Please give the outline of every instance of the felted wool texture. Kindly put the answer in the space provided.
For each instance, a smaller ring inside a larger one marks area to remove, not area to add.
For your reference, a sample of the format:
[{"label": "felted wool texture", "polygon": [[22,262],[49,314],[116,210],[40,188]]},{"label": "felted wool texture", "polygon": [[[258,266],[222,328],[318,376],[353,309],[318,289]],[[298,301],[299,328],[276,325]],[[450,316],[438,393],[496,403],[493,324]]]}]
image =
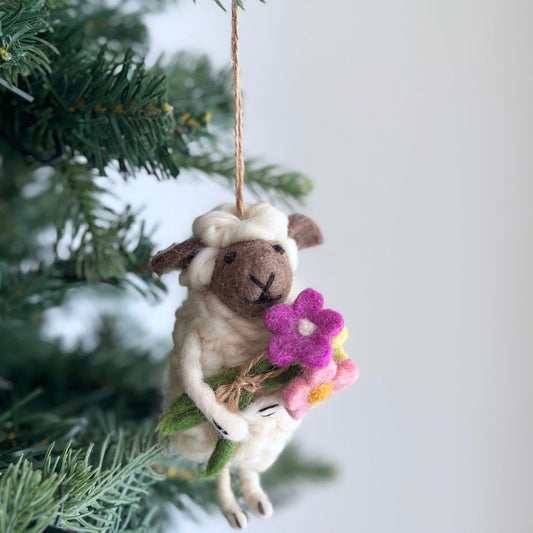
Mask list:
[{"label": "felted wool texture", "polygon": [[301,376],[296,378],[284,389],[282,394],[284,403],[290,415],[295,419],[299,419],[319,403],[333,394],[351,385],[357,380],[359,373],[355,364],[349,359],[345,359],[337,363],[333,359],[325,368],[318,370],[308,368],[303,372]]},{"label": "felted wool texture", "polygon": [[298,249],[295,241],[288,236],[289,218],[283,212],[267,203],[259,203],[245,206],[245,219],[240,219],[236,213],[236,206],[232,204],[223,204],[209,212],[196,218],[193,224],[193,236],[208,246],[215,248],[222,248],[237,242],[259,240],[265,240],[279,243],[286,251],[293,270],[297,268],[297,255]]},{"label": "felted wool texture", "polygon": [[180,273],[179,281],[181,285],[185,286],[192,289],[201,289],[208,286],[210,284],[212,275],[215,267],[215,263],[218,252],[217,248],[203,247],[190,262],[187,268]]},{"label": "felted wool texture", "polygon": [[258,203],[246,206],[243,220],[237,217],[235,204],[223,204],[209,212],[196,218],[193,224],[193,235],[209,246],[216,247],[225,247],[235,242],[255,240],[260,239],[270,241],[285,240],[288,235],[289,218],[284,213],[267,203]]},{"label": "felted wool texture", "polygon": [[178,244],[174,244],[159,252],[151,259],[150,264],[151,268],[156,274],[161,275],[173,269],[183,269],[187,267],[194,257],[203,247],[202,243],[196,239],[192,238]]},{"label": "felted wool texture", "polygon": [[228,521],[229,525],[235,529],[245,529],[248,523],[248,516],[241,508],[233,492],[231,485],[231,477],[229,469],[225,468],[216,479],[216,491],[218,504],[222,512]]},{"label": "felted wool texture", "polygon": [[359,372],[357,367],[354,362],[349,359],[345,359],[337,363],[337,373],[335,377],[334,391],[337,391],[352,385],[359,377]]},{"label": "felted wool texture", "polygon": [[[175,343],[170,355],[170,365],[165,395],[165,411],[169,408],[173,401],[185,391],[198,404],[209,404],[212,394],[215,403],[213,389],[196,391],[203,397],[197,400],[190,394],[196,379],[202,380],[215,375],[224,369],[238,366],[249,360],[251,354],[256,354],[263,350],[271,336],[262,323],[262,318],[252,319],[243,318],[223,304],[213,292],[190,289],[188,297],[176,313],[176,321],[173,335]],[[255,420],[248,421],[249,439],[238,444],[230,462],[232,466],[261,472],[273,463],[298,425],[283,408],[268,418],[259,417]],[[206,423],[170,437],[170,450],[196,462],[205,463],[215,448],[219,435],[210,423]],[[184,351],[192,351],[193,357],[186,359]],[[192,343],[187,340],[192,336],[196,340]]]},{"label": "felted wool texture", "polygon": [[[240,242],[261,240],[280,245],[285,251],[284,257],[293,272],[296,267],[298,248],[295,240],[288,235],[289,218],[276,208],[264,203],[246,206],[244,220],[238,219],[234,205],[223,205],[196,219],[193,225],[193,239],[205,246],[186,255],[185,268],[171,257],[159,271],[165,271],[169,268],[184,268],[179,281],[189,289],[187,298],[176,312],[176,320],[173,334],[174,346],[169,357],[169,368],[164,399],[165,411],[184,391],[209,420],[216,419],[218,423],[240,438],[248,434],[248,440],[238,443],[229,465],[242,471],[262,472],[275,461],[298,425],[283,407],[269,417],[253,416],[254,403],[247,408],[248,421],[238,414],[230,413],[224,405],[217,404],[213,390],[203,381],[224,369],[242,365],[264,349],[271,335],[262,322],[262,316],[245,318],[225,304],[209,287],[215,274],[216,262],[221,249]],[[220,436],[209,421],[170,437],[170,450],[194,461],[206,463]],[[294,297],[291,290],[285,301],[292,302]],[[179,251],[179,245],[175,245],[174,252]],[[273,281],[271,296],[276,287]],[[277,281],[282,284],[283,276]]]},{"label": "felted wool texture", "polygon": [[333,352],[332,341],[342,330],[344,325],[343,317],[338,312],[328,309],[322,309],[324,303],[322,295],[312,289],[306,289],[297,297],[292,306],[282,304],[276,305],[267,310],[264,315],[264,322],[266,327],[276,335],[268,343],[267,354],[269,359],[275,366],[283,366],[296,362],[310,368],[317,369],[326,367],[331,360]]},{"label": "felted wool texture", "polygon": [[240,471],[240,488],[247,505],[252,512],[261,518],[266,518],[272,515],[273,511],[272,505],[268,497],[263,490],[260,484],[260,479],[258,473],[247,471]]},{"label": "felted wool texture", "polygon": [[259,240],[236,243],[220,249],[218,253],[210,286],[210,290],[214,292],[224,303],[234,311],[244,317],[254,317],[261,316],[273,303],[285,301],[292,286],[293,274],[286,252],[278,243]]},{"label": "felted wool texture", "polygon": [[288,233],[291,238],[295,240],[299,249],[303,249],[324,243],[323,242],[323,237],[321,232],[316,223],[304,215],[298,214],[291,214],[289,217],[289,224]]},{"label": "felted wool texture", "polygon": [[[205,472],[205,477],[213,477],[219,474],[224,466],[227,464],[233,454],[236,447],[237,443],[226,440],[220,439],[215,446],[215,449],[208,461]],[[222,468],[215,465],[223,465]]]}]

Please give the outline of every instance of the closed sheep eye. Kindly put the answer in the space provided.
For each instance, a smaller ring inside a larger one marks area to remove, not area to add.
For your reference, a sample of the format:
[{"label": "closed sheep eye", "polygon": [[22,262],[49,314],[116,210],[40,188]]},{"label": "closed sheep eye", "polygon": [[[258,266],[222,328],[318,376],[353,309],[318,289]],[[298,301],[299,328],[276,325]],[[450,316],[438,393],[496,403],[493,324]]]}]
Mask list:
[{"label": "closed sheep eye", "polygon": [[237,254],[234,252],[230,252],[225,255],[224,258],[225,263],[228,264],[232,263],[235,259]]},{"label": "closed sheep eye", "polygon": [[281,254],[284,254],[285,252],[284,248],[280,245],[279,244],[275,244],[274,246],[273,244],[273,248],[277,253]]}]

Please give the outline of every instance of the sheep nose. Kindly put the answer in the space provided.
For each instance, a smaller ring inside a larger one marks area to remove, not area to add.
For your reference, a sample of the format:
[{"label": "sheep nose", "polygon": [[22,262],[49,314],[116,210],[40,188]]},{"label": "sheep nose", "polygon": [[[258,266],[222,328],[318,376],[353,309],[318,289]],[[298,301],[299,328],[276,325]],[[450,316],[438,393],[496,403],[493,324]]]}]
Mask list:
[{"label": "sheep nose", "polygon": [[270,296],[270,288],[275,278],[275,273],[271,272],[267,281],[265,285],[259,280],[252,275],[248,276],[250,280],[261,289],[261,293],[257,300],[252,301],[246,300],[247,303],[256,304],[270,304],[275,302],[281,299],[282,295],[275,297]]},{"label": "sheep nose", "polygon": [[263,291],[261,292],[268,292],[275,278],[275,273],[271,272],[268,279],[266,284],[264,284],[252,275],[249,276],[249,279]]}]

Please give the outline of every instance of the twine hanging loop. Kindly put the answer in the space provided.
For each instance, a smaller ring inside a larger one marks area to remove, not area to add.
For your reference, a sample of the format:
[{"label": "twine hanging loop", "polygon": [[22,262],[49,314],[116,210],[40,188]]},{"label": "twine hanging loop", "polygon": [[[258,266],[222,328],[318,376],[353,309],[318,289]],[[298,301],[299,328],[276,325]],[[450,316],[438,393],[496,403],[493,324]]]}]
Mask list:
[{"label": "twine hanging loop", "polygon": [[243,196],[244,178],[243,127],[242,120],[243,110],[242,93],[240,76],[239,59],[239,9],[236,3],[232,1],[232,24],[231,51],[233,70],[234,96],[234,110],[235,150],[235,183],[236,205],[237,215],[240,219],[244,219],[244,200]]},{"label": "twine hanging loop", "polygon": [[[243,126],[242,122],[243,108],[239,61],[239,9],[236,3],[232,1],[232,21],[231,52],[233,71],[234,97],[235,162],[235,187],[237,216],[242,220],[245,215],[244,200],[243,196],[244,178]],[[266,353],[262,352],[240,367],[239,374],[231,383],[219,386],[215,393],[216,398],[219,403],[226,403],[228,409],[234,412],[238,412],[241,393],[244,390],[250,393],[254,394],[262,389],[262,383],[267,379],[274,378],[286,371],[288,367],[276,368],[263,374],[249,375],[254,366],[266,357]],[[270,388],[272,392],[280,387]]]}]

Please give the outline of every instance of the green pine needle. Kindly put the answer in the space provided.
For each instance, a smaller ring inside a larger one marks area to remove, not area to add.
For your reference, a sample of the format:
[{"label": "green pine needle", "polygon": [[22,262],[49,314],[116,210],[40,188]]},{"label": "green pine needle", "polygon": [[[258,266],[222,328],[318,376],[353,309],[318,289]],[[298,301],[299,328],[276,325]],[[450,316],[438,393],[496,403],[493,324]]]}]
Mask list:
[{"label": "green pine needle", "polygon": [[43,77],[51,72],[51,58],[59,53],[57,48],[50,42],[39,36],[50,29],[49,18],[50,13],[44,0],[28,0],[23,2],[18,1],[2,2],[0,13],[0,74],[10,85],[17,86],[20,78],[28,76],[31,72]]}]

